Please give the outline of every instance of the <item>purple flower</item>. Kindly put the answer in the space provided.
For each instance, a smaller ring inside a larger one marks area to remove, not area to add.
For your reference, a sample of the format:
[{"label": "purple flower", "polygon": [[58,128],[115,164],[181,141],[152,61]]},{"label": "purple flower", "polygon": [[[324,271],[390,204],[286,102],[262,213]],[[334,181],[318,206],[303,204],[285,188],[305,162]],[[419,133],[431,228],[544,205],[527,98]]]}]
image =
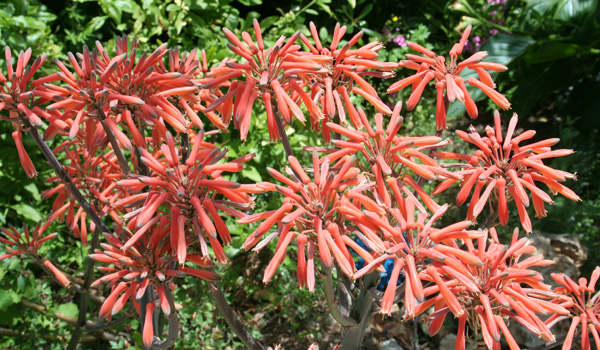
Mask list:
[{"label": "purple flower", "polygon": [[491,35],[497,35],[499,31],[496,29],[491,29],[490,32]]},{"label": "purple flower", "polygon": [[404,36],[405,35],[399,35],[393,39],[393,42],[397,44],[397,45],[402,47],[407,46],[406,39]]}]

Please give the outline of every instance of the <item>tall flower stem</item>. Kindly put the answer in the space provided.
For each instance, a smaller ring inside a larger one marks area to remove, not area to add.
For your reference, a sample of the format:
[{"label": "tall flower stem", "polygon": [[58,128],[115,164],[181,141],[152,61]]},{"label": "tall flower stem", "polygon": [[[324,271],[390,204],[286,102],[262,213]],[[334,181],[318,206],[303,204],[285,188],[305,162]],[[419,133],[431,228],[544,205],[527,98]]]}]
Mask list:
[{"label": "tall flower stem", "polygon": [[338,323],[344,327],[352,327],[357,325],[357,321],[351,317],[345,316],[340,311],[339,307],[335,301],[335,295],[333,283],[332,272],[331,268],[323,266],[323,270],[325,274],[324,285],[324,290],[329,311],[332,316]]},{"label": "tall flower stem", "polygon": [[209,282],[209,288],[212,296],[221,314],[236,336],[251,350],[265,350],[264,346],[249,333],[237,317],[234,310],[231,308],[217,282]]},{"label": "tall flower stem", "polygon": [[496,221],[498,218],[498,213],[496,212],[491,212],[486,219],[482,224],[480,228],[483,229],[489,229],[493,227],[496,223]]},{"label": "tall flower stem", "polygon": [[272,104],[271,102],[274,117],[278,130],[279,135],[283,146],[287,156],[294,156],[294,154],[288,137],[285,131],[285,129],[281,115],[277,106],[277,103],[274,96],[272,98]]},{"label": "tall flower stem", "polygon": [[360,293],[357,299],[353,304],[350,313],[350,317],[360,321],[356,326],[346,328],[345,332],[342,339],[341,350],[360,350],[364,334],[374,314],[373,311],[373,304],[374,300],[373,296],[369,293],[369,288],[376,287],[379,280],[379,272],[376,271],[364,277],[363,281],[361,282]]},{"label": "tall flower stem", "polygon": [[179,321],[173,298],[169,287],[166,284],[164,287],[165,297],[170,305],[171,312],[168,318],[169,327],[167,339],[163,341],[159,340],[155,338],[152,345],[152,349],[165,349],[169,348],[173,346],[178,336],[180,327]]},{"label": "tall flower stem", "polygon": [[[96,227],[93,234],[90,249],[91,252],[98,248],[100,232],[112,232],[96,213],[59,162],[52,151],[44,141],[38,130],[33,126],[25,116],[21,116],[23,123],[47,160],[55,171],[56,175],[60,178],[72,195],[74,199],[78,202],[83,210],[94,223]],[[83,333],[83,327],[85,324],[90,293],[90,287],[93,277],[95,261],[88,257],[86,271],[84,275],[83,291],[81,294],[79,304],[79,313],[76,325],[66,350],[74,350],[79,342]]]},{"label": "tall flower stem", "polygon": [[106,117],[103,110],[100,108],[96,108],[100,116],[100,122],[108,138],[111,145],[116,156],[121,169],[125,175],[129,175],[131,173],[131,169],[112,131],[106,124],[105,121]]}]

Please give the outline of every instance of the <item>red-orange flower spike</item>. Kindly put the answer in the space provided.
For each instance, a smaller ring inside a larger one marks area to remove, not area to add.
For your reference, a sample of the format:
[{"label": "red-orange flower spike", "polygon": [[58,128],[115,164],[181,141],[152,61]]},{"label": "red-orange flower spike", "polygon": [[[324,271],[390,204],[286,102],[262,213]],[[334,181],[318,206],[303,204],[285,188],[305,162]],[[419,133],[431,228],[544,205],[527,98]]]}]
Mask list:
[{"label": "red-orange flower spike", "polygon": [[[321,66],[312,67],[309,60],[307,64],[287,62],[287,57],[292,55],[300,49],[295,43],[300,33],[296,33],[285,43],[285,37],[281,37],[271,48],[265,48],[259,24],[255,18],[254,29],[257,43],[253,42],[250,35],[246,32],[242,33],[243,42],[236,37],[229,29],[223,28],[224,33],[231,42],[227,47],[234,53],[244,58],[246,62],[242,64],[227,62],[223,68],[215,70],[208,74],[211,79],[203,80],[203,88],[212,91],[210,98],[213,102],[208,106],[207,111],[217,110],[221,113],[223,121],[228,118],[228,107],[234,99],[233,108],[234,126],[240,130],[242,140],[246,139],[249,129],[253,106],[256,101],[261,101],[268,107],[272,108],[267,114],[270,137],[272,141],[280,138],[273,115],[274,113],[281,114],[283,121],[287,124],[291,123],[291,116],[296,117],[300,122],[304,123],[304,116],[300,109],[289,95],[294,91],[290,82],[291,76],[300,73],[310,73]],[[229,79],[234,79],[242,76],[245,80],[228,83]],[[230,90],[224,94],[218,89],[223,86]]]},{"label": "red-orange flower spike", "polygon": [[[255,252],[263,249],[268,242],[278,237],[280,242],[265,275],[265,283],[270,279],[285,255],[289,245],[294,238],[298,237],[299,256],[298,261],[298,278],[300,288],[308,287],[311,292],[314,287],[314,252],[318,252],[318,257],[326,267],[331,267],[334,258],[340,266],[343,273],[350,275],[354,272],[354,263],[343,238],[348,234],[344,225],[344,215],[339,211],[344,188],[350,186],[355,186],[359,183],[358,170],[352,166],[352,160],[345,160],[343,167],[336,172],[332,171],[328,159],[319,159],[315,151],[313,157],[313,179],[309,177],[296,158],[290,157],[291,168],[285,168],[289,178],[274,170],[270,170],[272,176],[289,186],[276,186],[277,191],[285,196],[282,206],[277,210],[259,215],[255,214],[251,220],[240,220],[240,224],[261,220],[265,220],[246,240],[242,247],[248,249],[254,247]],[[274,225],[278,228],[261,241],[260,240]]]},{"label": "red-orange flower spike", "polygon": [[[457,130],[457,135],[463,140],[472,144],[480,149],[472,156],[443,152],[433,153],[437,158],[462,160],[469,159],[469,165],[460,172],[465,177],[456,202],[458,206],[466,202],[473,188],[476,188],[472,196],[468,220],[475,220],[490,201],[494,201],[501,224],[506,226],[509,217],[507,203],[511,200],[515,200],[523,227],[529,233],[532,229],[529,217],[526,210],[530,202],[527,191],[531,192],[532,199],[538,218],[545,215],[544,203],[554,204],[552,198],[538,186],[539,182],[546,184],[553,194],[560,193],[573,200],[579,200],[578,196],[560,183],[568,178],[575,178],[575,175],[552,169],[543,163],[543,159],[563,156],[571,154],[573,150],[562,150],[550,151],[550,147],[539,149],[538,144],[556,144],[554,139],[527,145],[521,144],[526,140],[531,138],[535,133],[532,129],[517,136],[513,135],[517,124],[518,118],[516,114],[511,119],[506,136],[502,137],[500,115],[495,113],[495,127],[486,127],[486,136],[480,135],[475,128],[471,126],[468,133]],[[446,190],[449,186],[435,191],[436,194]]]},{"label": "red-orange flower spike", "polygon": [[56,237],[58,233],[49,234],[43,237],[41,236],[44,232],[52,223],[52,218],[49,218],[44,224],[38,223],[33,230],[29,230],[26,225],[23,225],[23,234],[19,233],[17,229],[12,226],[8,228],[0,228],[0,231],[3,233],[4,237],[0,236],[0,242],[5,244],[11,247],[6,254],[0,256],[0,261],[8,258],[22,254],[37,257],[37,252],[41,245],[43,243]]},{"label": "red-orange flower spike", "polygon": [[[372,180],[376,181],[379,196],[389,205],[389,199],[385,199],[387,195],[386,187],[390,186],[392,191],[415,192],[429,210],[435,212],[440,207],[433,200],[411,176],[411,173],[430,179],[446,179],[450,177],[456,181],[462,177],[458,174],[454,174],[444,169],[433,159],[426,154],[425,149],[437,149],[449,143],[440,137],[433,136],[415,137],[398,135],[404,119],[399,115],[403,103],[397,102],[387,126],[383,121],[383,116],[379,113],[375,115],[377,133],[371,126],[366,116],[362,110],[358,113],[363,123],[354,127],[345,127],[331,122],[326,124],[331,129],[349,140],[331,140],[338,149],[321,149],[329,154],[325,158],[336,158],[338,154],[354,154],[358,155],[357,167],[364,173],[372,173]],[[396,183],[391,182],[396,179]]]},{"label": "red-orange flower spike", "polygon": [[504,71],[508,68],[498,63],[482,62],[488,52],[478,52],[458,63],[458,57],[461,53],[471,30],[470,24],[465,30],[459,43],[455,44],[449,54],[449,61],[447,62],[445,57],[436,55],[433,51],[427,49],[416,43],[409,42],[407,46],[426,56],[407,54],[408,61],[402,61],[399,65],[412,69],[416,69],[417,73],[411,77],[405,78],[393,84],[388,88],[387,93],[393,93],[413,84],[413,91],[406,106],[409,111],[415,107],[420,99],[423,90],[429,81],[435,79],[437,94],[437,103],[436,118],[437,130],[446,129],[446,114],[448,103],[457,100],[466,104],[468,115],[474,119],[478,116],[477,108],[466,88],[463,79],[460,75],[466,68],[474,70],[478,73],[483,82],[474,77],[468,80],[469,85],[479,88],[504,110],[510,108],[510,102],[496,91],[490,76],[485,70]]},{"label": "red-orange flower spike", "polygon": [[592,333],[596,348],[600,348],[600,337],[598,337],[598,327],[600,316],[600,294],[596,293],[596,286],[600,273],[600,267],[596,267],[591,276],[589,281],[585,278],[581,278],[578,284],[573,281],[563,273],[558,273],[552,274],[552,278],[561,285],[553,290],[560,296],[551,301],[553,305],[561,306],[565,306],[571,314],[555,313],[545,322],[550,326],[555,324],[572,316],[571,326],[564,343],[563,349],[570,349],[570,343],[572,345],[577,328],[581,325],[581,344],[582,348],[590,349],[590,342],[588,332],[588,325]]},{"label": "red-orange flower spike", "polygon": [[[152,170],[150,176],[135,175],[126,180],[117,181],[117,185],[134,193],[146,188],[146,192],[142,195],[145,202],[143,208],[132,217],[129,223],[130,229],[137,231],[125,244],[125,248],[132,246],[143,237],[145,231],[155,223],[151,222],[171,213],[160,210],[160,205],[166,205],[169,209],[178,208],[182,215],[172,215],[171,231],[176,234],[171,247],[180,260],[185,258],[187,248],[187,242],[199,240],[202,256],[208,255],[207,245],[211,246],[217,260],[221,263],[228,261],[223,251],[222,245],[230,244],[232,240],[229,230],[220,216],[219,211],[224,211],[242,218],[246,215],[233,208],[246,210],[252,208],[254,204],[252,193],[265,192],[262,188],[256,185],[244,185],[226,180],[224,176],[226,172],[237,172],[244,169],[244,163],[253,158],[253,154],[228,162],[218,163],[227,156],[214,145],[204,141],[202,131],[191,140],[192,146],[187,159],[176,149],[173,137],[167,132],[166,141],[154,155],[140,148],[142,162]],[[127,203],[119,202],[114,204],[118,209],[125,210]]]}]

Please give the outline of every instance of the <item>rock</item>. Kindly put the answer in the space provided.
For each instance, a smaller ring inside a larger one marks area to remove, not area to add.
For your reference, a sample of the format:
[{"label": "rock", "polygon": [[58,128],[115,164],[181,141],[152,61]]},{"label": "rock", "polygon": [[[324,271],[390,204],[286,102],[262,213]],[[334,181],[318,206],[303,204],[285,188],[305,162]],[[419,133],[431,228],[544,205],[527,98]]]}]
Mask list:
[{"label": "rock", "polygon": [[554,288],[560,285],[551,278],[551,274],[559,272],[566,274],[576,281],[579,277],[581,267],[587,259],[587,252],[577,236],[569,234],[545,234],[535,230],[529,237],[532,243],[537,249],[535,255],[541,254],[546,259],[555,261],[555,264],[550,266],[533,268],[538,271],[543,275],[545,283],[550,285]]},{"label": "rock", "polygon": [[444,336],[441,340],[439,344],[439,349],[450,349],[455,348],[456,338],[457,340],[457,336],[458,335],[449,333]]},{"label": "rock", "polygon": [[384,341],[379,345],[378,350],[403,350],[403,349],[398,343],[395,339],[389,339]]},{"label": "rock", "polygon": [[[551,278],[551,273],[564,273],[571,277],[573,280],[577,281],[580,275],[580,269],[587,258],[587,252],[585,248],[581,243],[577,236],[569,234],[548,234],[535,231],[529,236],[531,244],[537,248],[535,255],[541,255],[546,259],[555,261],[555,264],[544,267],[536,267],[531,269],[541,272],[545,283],[550,285],[554,288],[560,285]],[[515,321],[511,320],[508,327],[518,344],[522,347],[533,347],[545,344],[544,340],[529,331]],[[551,330],[558,339],[569,331],[570,321],[566,320],[556,324]]]}]

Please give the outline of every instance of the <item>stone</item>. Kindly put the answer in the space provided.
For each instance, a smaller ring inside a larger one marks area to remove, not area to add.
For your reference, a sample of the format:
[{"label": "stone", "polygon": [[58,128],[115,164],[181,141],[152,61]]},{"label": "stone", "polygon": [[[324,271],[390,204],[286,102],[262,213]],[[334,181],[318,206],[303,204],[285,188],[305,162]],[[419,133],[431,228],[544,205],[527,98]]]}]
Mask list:
[{"label": "stone", "polygon": [[397,339],[389,339],[384,341],[379,345],[378,350],[403,350],[403,349],[398,343],[396,340]]},{"label": "stone", "polygon": [[442,337],[439,344],[439,349],[450,349],[455,348],[456,340],[458,335],[449,333]]},{"label": "stone", "polygon": [[[577,281],[580,275],[580,270],[587,258],[587,251],[576,235],[568,234],[548,234],[535,231],[528,237],[531,243],[537,249],[534,255],[542,255],[544,259],[553,260],[555,264],[548,266],[530,268],[541,273],[544,279],[544,283],[548,284],[553,288],[558,287],[560,285],[552,279],[551,273],[564,273],[571,277],[573,280]],[[515,321],[511,320],[508,327],[518,344],[522,347],[533,347],[545,344],[544,340],[529,331]],[[569,331],[570,320],[565,320],[556,324],[551,330],[558,339]]]}]

